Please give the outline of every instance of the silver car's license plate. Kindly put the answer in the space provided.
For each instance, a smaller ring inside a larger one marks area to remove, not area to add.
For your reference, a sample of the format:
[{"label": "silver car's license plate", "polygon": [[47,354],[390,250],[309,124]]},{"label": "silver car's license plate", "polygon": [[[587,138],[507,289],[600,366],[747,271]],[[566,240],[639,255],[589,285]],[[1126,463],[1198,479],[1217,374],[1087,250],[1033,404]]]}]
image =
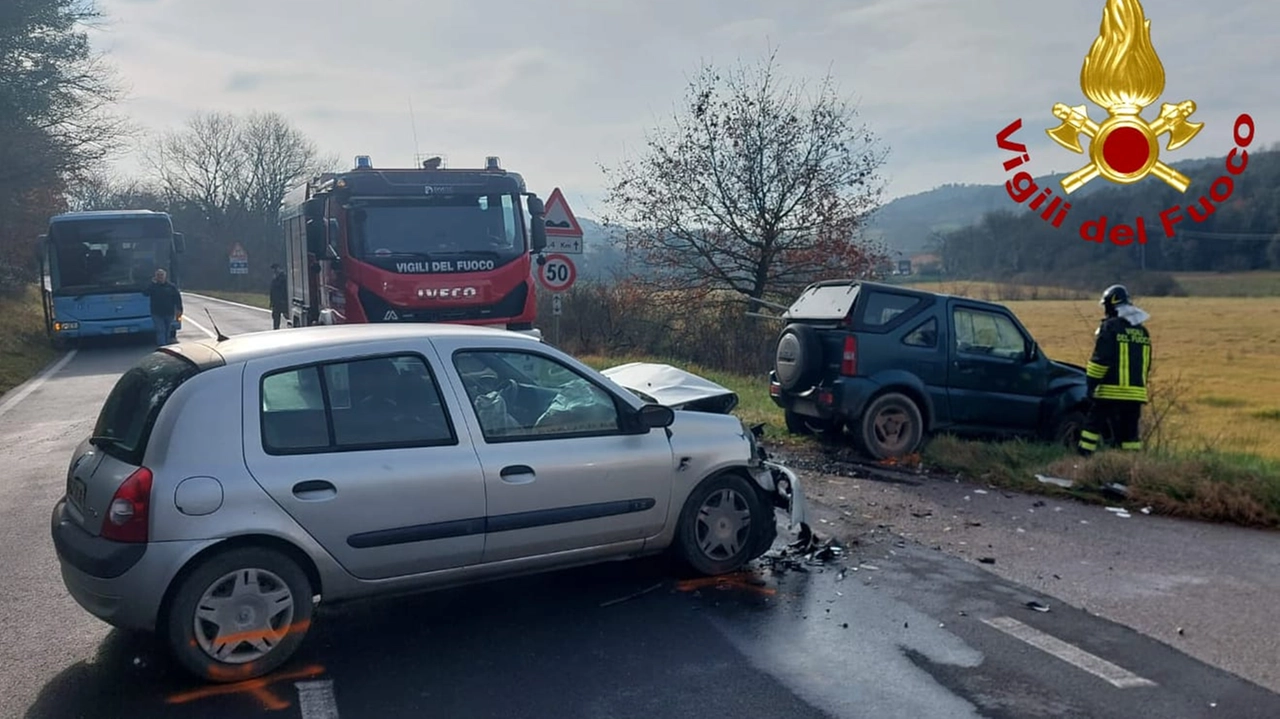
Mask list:
[{"label": "silver car's license plate", "polygon": [[67,494],[74,505],[83,509],[86,491],[86,487],[83,481],[73,478],[70,482]]}]

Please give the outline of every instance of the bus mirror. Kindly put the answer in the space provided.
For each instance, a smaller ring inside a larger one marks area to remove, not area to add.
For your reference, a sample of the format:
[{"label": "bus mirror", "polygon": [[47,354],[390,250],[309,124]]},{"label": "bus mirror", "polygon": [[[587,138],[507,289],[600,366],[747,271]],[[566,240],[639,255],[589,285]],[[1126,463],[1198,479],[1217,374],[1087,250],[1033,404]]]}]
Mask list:
[{"label": "bus mirror", "polygon": [[34,249],[36,258],[42,268],[43,267],[47,249],[47,235],[44,234],[39,235]]},{"label": "bus mirror", "polygon": [[185,245],[185,237],[183,233],[179,232],[173,232],[173,244],[176,253],[181,254],[185,253],[186,246]]}]

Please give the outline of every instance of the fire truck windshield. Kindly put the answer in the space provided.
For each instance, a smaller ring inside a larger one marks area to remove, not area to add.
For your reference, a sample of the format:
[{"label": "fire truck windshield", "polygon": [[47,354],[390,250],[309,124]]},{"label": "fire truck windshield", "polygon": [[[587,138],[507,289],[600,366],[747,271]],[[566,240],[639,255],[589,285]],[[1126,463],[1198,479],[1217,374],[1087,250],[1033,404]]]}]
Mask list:
[{"label": "fire truck windshield", "polygon": [[408,257],[483,256],[501,263],[520,255],[525,251],[524,224],[516,198],[511,195],[471,195],[409,200],[356,200],[349,205],[352,253],[365,259]]}]

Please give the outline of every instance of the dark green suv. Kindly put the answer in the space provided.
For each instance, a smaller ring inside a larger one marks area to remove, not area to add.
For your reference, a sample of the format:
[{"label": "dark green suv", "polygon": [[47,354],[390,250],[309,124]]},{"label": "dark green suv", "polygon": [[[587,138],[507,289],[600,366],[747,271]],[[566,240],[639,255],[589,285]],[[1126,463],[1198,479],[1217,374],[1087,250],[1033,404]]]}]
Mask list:
[{"label": "dark green suv", "polygon": [[787,323],[777,339],[774,368],[769,374],[771,398],[785,412],[787,428],[795,434],[825,433],[839,436],[846,427],[860,450],[876,460],[914,453],[928,434],[941,431],[967,435],[1025,436],[1074,444],[1087,409],[1086,376],[1083,367],[1048,359],[1010,309],[995,303],[871,282],[838,280],[815,283],[806,288],[782,316]]}]

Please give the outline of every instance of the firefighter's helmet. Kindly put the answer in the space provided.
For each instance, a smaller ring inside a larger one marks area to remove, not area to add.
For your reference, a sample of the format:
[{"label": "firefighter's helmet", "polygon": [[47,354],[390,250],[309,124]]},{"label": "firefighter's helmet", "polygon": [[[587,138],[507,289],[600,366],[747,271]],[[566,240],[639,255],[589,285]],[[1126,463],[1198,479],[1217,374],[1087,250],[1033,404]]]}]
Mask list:
[{"label": "firefighter's helmet", "polygon": [[1118,306],[1130,302],[1130,297],[1127,289],[1122,285],[1117,284],[1109,287],[1105,290],[1099,304],[1108,310],[1112,310]]}]

